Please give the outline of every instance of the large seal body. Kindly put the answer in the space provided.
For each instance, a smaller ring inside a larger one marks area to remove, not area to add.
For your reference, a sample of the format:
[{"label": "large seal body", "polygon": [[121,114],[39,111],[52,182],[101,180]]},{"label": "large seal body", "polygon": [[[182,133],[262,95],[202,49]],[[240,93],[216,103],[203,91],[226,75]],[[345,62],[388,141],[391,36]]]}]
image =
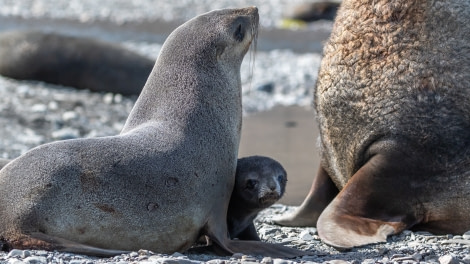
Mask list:
[{"label": "large seal body", "polygon": [[55,33],[49,33],[37,31],[11,31],[0,34],[0,74],[12,78],[24,80],[36,80],[99,92],[107,92],[120,93],[126,95],[139,95],[154,65],[154,61],[118,45],[90,38],[69,36]]},{"label": "large seal body", "polygon": [[218,10],[196,17],[176,29],[167,39],[145,86],[120,135],[108,137],[62,141],[39,146],[9,163],[0,172],[0,233],[13,248],[45,248],[99,255],[111,255],[123,251],[143,249],[168,253],[188,249],[200,235],[207,235],[225,253],[241,252],[283,256],[294,256],[301,253],[294,249],[257,242],[232,241],[227,238],[226,214],[234,181],[242,116],[240,66],[243,58],[257,34],[258,18],[257,8]]},{"label": "large seal body", "polygon": [[407,228],[426,230],[440,234],[465,232],[470,229],[470,103],[470,2],[464,0],[446,1],[409,0],[389,1],[372,1],[344,0],[337,16],[332,34],[325,48],[315,94],[315,103],[321,135],[322,158],[320,171],[312,186],[311,192],[295,215],[278,220],[281,224],[294,225],[317,225],[320,237],[329,244],[340,247],[349,247],[386,240],[387,235],[397,233]]}]

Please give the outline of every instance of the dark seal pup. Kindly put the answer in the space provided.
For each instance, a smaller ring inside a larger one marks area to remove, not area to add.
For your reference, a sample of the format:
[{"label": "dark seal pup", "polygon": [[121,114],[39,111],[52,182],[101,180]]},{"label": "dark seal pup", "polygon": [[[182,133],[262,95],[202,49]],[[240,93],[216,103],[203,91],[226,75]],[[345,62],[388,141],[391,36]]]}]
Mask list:
[{"label": "dark seal pup", "polygon": [[256,7],[240,9],[227,9],[210,12],[192,19],[173,31],[165,42],[154,67],[121,133],[117,136],[59,141],[37,147],[7,164],[0,172],[0,234],[12,248],[49,249],[104,256],[142,249],[163,253],[181,252],[189,248],[200,235],[207,235],[223,254],[239,253],[291,257],[308,253],[282,246],[253,241],[235,241],[229,239],[226,223],[226,213],[234,184],[242,116],[240,66],[244,56],[256,37],[258,25],[258,11]]},{"label": "dark seal pup", "polygon": [[280,199],[284,195],[287,178],[287,173],[280,163],[268,157],[260,156],[251,156],[238,159],[235,180],[235,185],[230,200],[227,217],[227,224],[231,239],[236,238],[243,240],[260,240],[253,223],[254,219],[260,211],[272,205]]},{"label": "dark seal pup", "polygon": [[320,171],[314,181],[311,191],[297,212],[277,221],[285,225],[316,225],[320,236],[327,244],[344,248],[385,241],[388,235],[396,234],[405,229],[424,230],[439,234],[460,234],[470,229],[470,1],[464,0],[445,1],[411,0],[381,1],[345,0],[340,8],[331,37],[325,48],[315,94],[315,103],[321,134],[322,158]]},{"label": "dark seal pup", "polygon": [[118,45],[90,38],[68,36],[55,33],[48,33],[36,31],[13,31],[0,34],[0,75],[21,80],[36,80],[99,92],[111,92],[126,95],[139,95],[154,65],[154,61]]}]

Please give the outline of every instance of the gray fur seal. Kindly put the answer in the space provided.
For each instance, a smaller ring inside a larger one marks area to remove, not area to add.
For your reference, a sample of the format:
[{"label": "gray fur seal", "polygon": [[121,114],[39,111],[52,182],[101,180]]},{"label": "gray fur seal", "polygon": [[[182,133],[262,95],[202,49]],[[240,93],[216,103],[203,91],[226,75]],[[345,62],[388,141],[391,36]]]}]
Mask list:
[{"label": "gray fur seal", "polygon": [[102,256],[107,256],[133,250],[146,249],[161,253],[169,253],[186,250],[202,235],[207,235],[224,255],[239,252],[247,254],[292,257],[309,253],[278,245],[269,244],[256,241],[235,241],[229,239],[226,223],[226,214],[234,183],[242,117],[240,65],[252,42],[256,40],[259,16],[256,6],[247,8],[216,10],[191,19],[172,32],[165,42],[153,69],[121,133],[116,136],[59,141],[39,146],[8,163],[0,172],[0,234],[11,248],[48,249]]},{"label": "gray fur seal", "polygon": [[260,240],[253,223],[254,219],[260,211],[272,205],[280,199],[284,195],[287,178],[287,173],[280,163],[275,160],[268,157],[260,156],[251,156],[238,159],[235,180],[235,185],[231,197],[228,209],[227,218],[227,223],[230,236],[232,239],[237,238],[243,240]]},{"label": "gray fur seal", "polygon": [[0,34],[0,75],[21,80],[36,80],[99,92],[111,92],[126,95],[139,95],[154,65],[152,60],[115,44],[106,42],[91,38],[67,36],[61,34],[36,31],[11,31]]},{"label": "gray fur seal", "polygon": [[436,234],[460,234],[470,229],[470,100],[470,0],[443,1],[414,0],[380,1],[344,0],[340,8],[331,37],[325,47],[314,99],[318,118],[322,151],[321,168],[305,201],[295,213],[276,220],[282,225],[316,225],[320,237],[325,243],[341,248],[345,248],[386,241],[387,236],[408,229],[429,231]]}]

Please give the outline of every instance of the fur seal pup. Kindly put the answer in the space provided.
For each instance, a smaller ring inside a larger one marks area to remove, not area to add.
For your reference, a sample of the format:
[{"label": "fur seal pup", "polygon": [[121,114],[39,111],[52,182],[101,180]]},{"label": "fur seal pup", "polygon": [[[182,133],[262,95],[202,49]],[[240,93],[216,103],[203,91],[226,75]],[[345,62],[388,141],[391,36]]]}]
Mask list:
[{"label": "fur seal pup", "polygon": [[260,240],[255,228],[253,221],[260,211],[272,205],[280,199],[284,195],[287,178],[287,173],[280,163],[275,160],[268,157],[260,156],[251,156],[238,159],[235,180],[235,185],[231,197],[228,209],[227,218],[227,222],[229,233],[231,238],[237,238],[243,240]]},{"label": "fur seal pup", "polygon": [[386,241],[387,235],[396,234],[405,229],[424,230],[439,234],[460,234],[470,229],[470,106],[470,2],[466,0],[445,1],[412,0],[381,1],[343,0],[330,38],[325,47],[315,93],[315,107],[318,118],[322,151],[321,168],[313,183],[311,191],[297,212],[276,221],[285,225],[316,225],[319,235],[324,242],[337,247],[345,248]]},{"label": "fur seal pup", "polygon": [[257,7],[248,8],[216,10],[191,19],[172,32],[165,42],[153,69],[121,133],[116,136],[59,141],[39,146],[8,163],[0,172],[0,234],[9,244],[10,248],[34,248],[67,251],[92,255],[107,256],[133,250],[146,249],[156,252],[169,253],[186,250],[202,235],[207,235],[223,254],[238,253],[292,257],[309,253],[278,245],[269,244],[256,241],[234,241],[229,239],[226,222],[227,210],[234,184],[242,116],[240,66],[245,54],[256,39],[259,19]]},{"label": "fur seal pup", "polygon": [[126,95],[139,95],[154,65],[154,61],[122,47],[118,45],[90,38],[68,36],[55,33],[48,33],[36,31],[11,31],[0,34],[0,75],[21,80],[36,80],[99,92],[111,92]]}]

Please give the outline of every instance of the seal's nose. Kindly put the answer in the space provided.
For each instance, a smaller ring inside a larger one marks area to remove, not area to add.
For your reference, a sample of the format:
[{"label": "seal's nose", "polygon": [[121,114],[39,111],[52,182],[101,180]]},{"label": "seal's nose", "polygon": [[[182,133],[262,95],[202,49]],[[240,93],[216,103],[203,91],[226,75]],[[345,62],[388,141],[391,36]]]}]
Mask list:
[{"label": "seal's nose", "polygon": [[258,16],[258,8],[256,6],[253,6],[249,7],[243,8],[243,11],[245,11],[247,15]]}]

